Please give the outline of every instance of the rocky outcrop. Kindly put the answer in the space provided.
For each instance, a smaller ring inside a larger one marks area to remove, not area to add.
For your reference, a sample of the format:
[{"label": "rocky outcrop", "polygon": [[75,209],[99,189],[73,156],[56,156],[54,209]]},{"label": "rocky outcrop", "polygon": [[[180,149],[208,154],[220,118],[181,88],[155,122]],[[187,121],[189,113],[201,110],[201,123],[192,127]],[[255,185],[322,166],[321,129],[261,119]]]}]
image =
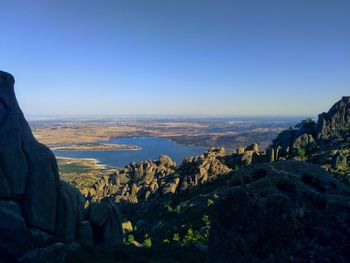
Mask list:
[{"label": "rocky outcrop", "polygon": [[272,161],[276,161],[282,159],[302,159],[303,156],[300,156],[300,149],[303,149],[303,151],[309,152],[316,148],[316,139],[317,135],[316,124],[315,122],[309,119],[302,122],[291,128],[280,133],[276,139],[273,142],[268,151],[273,153],[274,157]]},{"label": "rocky outcrop", "polygon": [[221,148],[211,148],[209,151],[198,157],[190,157],[186,158],[179,169],[179,173],[182,174],[182,180],[181,191],[188,190],[214,180],[218,177],[228,174],[231,170],[228,166],[224,164],[221,159],[227,154],[222,146]]},{"label": "rocky outcrop", "polygon": [[176,163],[171,160],[168,156],[162,155],[158,161],[143,161],[139,163],[131,163],[123,169],[119,169],[115,172],[98,180],[91,188],[82,189],[83,194],[88,198],[92,200],[100,200],[106,197],[111,197],[119,206],[124,212],[129,212],[130,209],[137,209],[141,203],[144,208],[148,208],[151,203],[164,202],[164,200],[179,192],[186,191],[214,180],[218,177],[224,176],[233,170],[224,163],[223,159],[226,154],[224,148],[212,148],[207,152],[200,156],[186,158],[180,166],[176,168]]},{"label": "rocky outcrop", "polygon": [[339,102],[335,103],[331,109],[327,113],[323,113],[319,115],[317,126],[318,133],[317,134],[317,139],[341,138],[345,135],[349,135],[350,125],[350,97],[348,96],[342,98]]},{"label": "rocky outcrop", "polygon": [[57,201],[56,219],[57,223],[55,229],[55,235],[63,240],[72,240],[76,239],[77,235],[77,230],[79,226],[80,222],[83,222],[85,218],[84,207],[85,200],[80,192],[73,186],[65,182],[64,183],[62,180],[57,192]]},{"label": "rocky outcrop", "polygon": [[106,248],[113,248],[117,247],[122,244],[122,239],[116,237],[123,237],[123,232],[121,222],[120,214],[116,206],[112,203],[110,199],[106,199],[101,201],[101,202],[90,205],[88,212],[88,217],[96,234],[94,238],[95,243],[103,245]]},{"label": "rocky outcrop", "polygon": [[17,103],[14,92],[14,78],[9,74],[0,71],[0,112],[1,116],[0,129],[0,143],[1,147],[0,152],[1,174],[0,197],[16,200],[20,200],[23,205],[23,215],[27,223],[32,226],[40,228],[46,231],[53,232],[56,224],[55,220],[57,189],[59,182],[58,172],[55,158],[49,149],[35,140],[27,123]]},{"label": "rocky outcrop", "polygon": [[[10,74],[0,71],[0,213],[1,217],[0,224],[0,253],[2,262],[12,262],[24,254],[29,253],[21,262],[41,262],[39,259],[47,255],[52,250],[41,247],[50,245],[55,240],[65,243],[76,239],[91,238],[85,242],[93,244],[93,239],[98,233],[88,234],[87,220],[84,209],[85,200],[78,190],[64,182],[60,181],[55,157],[47,147],[37,142],[33,136],[31,130],[22,113],[17,102],[14,91],[14,78]],[[118,227],[121,223],[114,205],[110,203],[102,207],[109,224],[114,226],[108,228],[109,234],[101,237],[105,239],[105,244],[120,244],[122,237]]]},{"label": "rocky outcrop", "polygon": [[318,119],[317,124],[311,120],[306,120],[288,130],[284,131],[274,140],[272,144],[267,150],[268,155],[266,161],[273,161],[289,159],[298,160],[305,160],[319,165],[336,176],[346,181],[350,181],[350,97],[344,97],[339,101],[326,113],[320,114]]},{"label": "rocky outcrop", "polygon": [[25,221],[22,215],[21,208],[20,204],[14,200],[4,199],[0,199],[0,253],[1,257],[4,262],[10,261],[15,259],[19,256],[30,250],[33,246],[31,237],[30,232],[26,226]]},{"label": "rocky outcrop", "polygon": [[83,194],[91,200],[100,200],[106,197],[112,197],[116,203],[125,209],[130,205],[139,203],[141,201],[148,200],[157,197],[162,192],[164,188],[171,188],[169,191],[173,191],[174,183],[178,182],[176,178],[175,170],[176,164],[168,156],[162,155],[158,161],[143,161],[139,163],[134,162],[122,169],[118,169],[113,173],[98,180],[91,188],[83,189]]},{"label": "rocky outcrop", "polygon": [[244,167],[258,162],[262,160],[264,160],[262,152],[261,153],[257,144],[253,144],[249,146],[245,148],[246,147],[240,147],[233,153],[229,155],[224,156],[223,160],[224,160],[225,165],[226,164],[232,169],[236,170],[242,167]]},{"label": "rocky outcrop", "polygon": [[18,260],[18,263],[63,263],[65,260],[67,254],[66,250],[66,246],[62,243],[56,243],[44,248],[38,248],[33,250],[29,252],[23,256]]},{"label": "rocky outcrop", "polygon": [[339,181],[319,167],[306,162],[288,161],[280,161],[273,163],[264,163],[244,169],[231,176],[229,193],[217,203],[210,234],[209,250],[212,262],[347,262],[349,257],[350,245],[350,188]]}]

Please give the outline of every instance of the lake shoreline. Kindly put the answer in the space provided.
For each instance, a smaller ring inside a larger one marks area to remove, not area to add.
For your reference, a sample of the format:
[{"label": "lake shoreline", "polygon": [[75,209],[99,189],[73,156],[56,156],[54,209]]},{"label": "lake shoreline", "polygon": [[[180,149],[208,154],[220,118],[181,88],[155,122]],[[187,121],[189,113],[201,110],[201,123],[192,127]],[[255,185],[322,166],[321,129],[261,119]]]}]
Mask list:
[{"label": "lake shoreline", "polygon": [[137,151],[142,150],[142,148],[138,146],[135,145],[121,144],[101,143],[83,143],[67,145],[56,146],[52,146],[49,148],[53,151],[121,151],[125,150],[132,151]]},{"label": "lake shoreline", "polygon": [[69,161],[74,162],[78,162],[82,163],[87,164],[95,169],[99,169],[104,170],[112,168],[114,168],[115,167],[110,167],[107,165],[101,162],[99,159],[95,158],[78,158],[70,157],[56,156],[56,158],[58,161],[62,161],[69,162]]},{"label": "lake shoreline", "polygon": [[53,151],[56,156],[72,158],[94,158],[99,160],[103,163],[110,167],[117,168],[122,168],[133,162],[141,162],[145,160],[158,160],[159,156],[164,154],[169,156],[174,161],[177,163],[181,163],[187,156],[198,156],[204,153],[206,149],[199,147],[193,147],[183,146],[167,138],[142,137],[137,137],[133,138],[120,138],[104,142],[102,143],[114,144],[135,145],[141,149],[139,150],[129,150],[107,151],[93,151],[95,150],[87,151],[82,150],[72,151]]}]

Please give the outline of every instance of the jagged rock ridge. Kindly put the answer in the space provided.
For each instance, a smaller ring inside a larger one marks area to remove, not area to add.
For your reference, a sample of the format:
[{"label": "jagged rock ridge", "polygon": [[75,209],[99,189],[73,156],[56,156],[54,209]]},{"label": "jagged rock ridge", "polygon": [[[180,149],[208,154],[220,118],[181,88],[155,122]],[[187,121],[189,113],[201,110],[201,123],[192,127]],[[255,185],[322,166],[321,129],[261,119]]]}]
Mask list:
[{"label": "jagged rock ridge", "polygon": [[339,101],[326,113],[320,114],[317,123],[310,121],[305,121],[294,127],[281,133],[273,142],[268,151],[271,160],[281,160],[285,159],[304,160],[320,165],[328,171],[337,176],[350,179],[350,171],[349,167],[350,157],[350,97],[344,97]]},{"label": "jagged rock ridge", "polygon": [[332,137],[341,138],[349,135],[350,123],[350,96],[344,96],[340,101],[334,104],[334,105],[327,113],[323,113],[319,115],[317,126],[318,133],[317,138],[320,139],[327,139]]}]

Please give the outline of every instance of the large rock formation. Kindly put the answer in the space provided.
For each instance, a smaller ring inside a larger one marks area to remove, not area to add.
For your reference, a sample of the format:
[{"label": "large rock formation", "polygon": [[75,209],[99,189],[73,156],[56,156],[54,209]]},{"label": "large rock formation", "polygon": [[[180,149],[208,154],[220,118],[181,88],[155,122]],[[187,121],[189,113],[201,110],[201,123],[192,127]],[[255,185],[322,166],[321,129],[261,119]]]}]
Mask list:
[{"label": "large rock formation", "polygon": [[317,135],[316,124],[313,120],[305,120],[293,127],[280,133],[276,139],[273,142],[268,152],[273,154],[274,157],[269,159],[272,161],[276,161],[282,159],[300,159],[305,156],[301,156],[300,151],[302,149],[304,154],[316,148],[316,139]]},{"label": "large rock formation", "polygon": [[273,163],[266,163],[243,169],[232,176],[229,183],[230,191],[217,205],[210,234],[209,247],[212,262],[348,262],[350,254],[350,188],[336,179],[319,167],[306,162],[288,161],[280,161]]},{"label": "large rock formation", "polygon": [[[53,232],[55,228],[55,221],[57,190],[59,179],[56,162],[54,156],[44,145],[40,144],[35,140],[27,123],[17,103],[14,92],[14,79],[11,75],[1,72],[0,75],[0,97],[1,111],[0,134],[1,132],[0,143],[1,147],[0,152],[1,173],[0,196],[4,198],[20,200],[23,204],[23,215],[29,225],[40,228],[46,231]],[[45,180],[42,179],[44,174]]]},{"label": "large rock formation", "polygon": [[116,172],[111,173],[109,176],[105,176],[98,180],[92,187],[83,189],[82,191],[86,197],[92,200],[100,200],[106,197],[113,197],[115,202],[116,203],[125,210],[129,209],[131,205],[137,204],[141,201],[149,200],[159,195],[158,193],[172,191],[171,183],[176,182],[176,175],[174,170],[177,164],[168,157],[169,156],[161,155],[158,161],[143,161],[139,163],[132,162],[129,165],[122,169],[116,169]]},{"label": "large rock formation", "polygon": [[200,156],[196,157],[189,157],[184,160],[178,172],[182,175],[182,183],[180,189],[181,191],[192,189],[199,186],[212,181],[216,179],[221,176],[228,174],[231,170],[222,160],[226,153],[223,147],[217,149],[212,147],[209,151]]},{"label": "large rock formation", "polygon": [[122,237],[123,233],[122,228],[120,221],[120,215],[118,210],[114,204],[112,203],[110,199],[105,199],[98,203],[90,205],[88,213],[88,217],[92,224],[95,233],[94,240],[96,244],[100,244],[107,248],[114,248],[122,244],[122,239],[116,237]]},{"label": "large rock formation", "polygon": [[[14,78],[10,74],[0,71],[0,219],[0,253],[2,262],[12,262],[16,259],[32,249],[38,249],[43,246],[47,246],[57,241],[66,242],[82,239],[86,243],[93,243],[93,234],[88,235],[91,224],[85,215],[84,206],[85,200],[77,189],[65,183],[60,181],[55,157],[47,147],[37,142],[33,136],[31,130],[22,113],[17,102],[14,91]],[[99,240],[107,240],[107,246],[120,244],[122,239],[120,231],[120,220],[113,204],[108,203],[103,205],[104,218],[108,218],[108,224],[114,226],[107,228],[109,232],[104,234],[98,233]],[[99,208],[94,208],[94,214],[98,213]],[[38,252],[33,252],[29,255],[41,254]],[[46,248],[46,254],[51,250]]]},{"label": "large rock formation", "polygon": [[305,160],[320,165],[325,169],[345,181],[350,182],[350,97],[343,97],[341,100],[334,104],[328,112],[320,114],[317,123],[310,120],[304,121],[294,127],[282,132],[273,142],[267,151],[269,154],[267,160],[272,161],[288,159],[301,160]]},{"label": "large rock formation", "polygon": [[[92,187],[88,188],[82,189],[83,194],[90,200],[100,200],[106,197],[112,197],[122,210],[126,213],[139,208],[148,209],[162,203],[173,195],[182,192],[187,191],[212,181],[233,171],[224,162],[223,158],[227,155],[223,148],[212,148],[202,155],[197,157],[192,157],[186,158],[180,166],[176,168],[176,163],[171,160],[168,156],[162,155],[158,161],[143,161],[139,163],[131,163],[122,169],[118,169],[113,173],[98,180]],[[257,153],[248,149],[244,154],[246,157],[251,152],[250,157]]]},{"label": "large rock formation", "polygon": [[317,135],[318,139],[328,139],[332,137],[338,138],[342,138],[346,135],[349,135],[350,123],[350,97],[345,95],[339,102],[335,103],[331,109],[327,113],[323,113],[319,115],[317,126],[318,133]]}]

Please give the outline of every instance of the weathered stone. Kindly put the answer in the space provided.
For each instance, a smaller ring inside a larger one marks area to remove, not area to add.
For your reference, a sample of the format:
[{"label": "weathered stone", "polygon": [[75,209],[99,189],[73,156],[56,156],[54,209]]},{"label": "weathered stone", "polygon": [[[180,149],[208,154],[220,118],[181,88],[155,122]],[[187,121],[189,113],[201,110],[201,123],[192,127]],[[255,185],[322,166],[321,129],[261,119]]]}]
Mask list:
[{"label": "weathered stone", "polygon": [[295,139],[293,144],[293,148],[308,148],[314,146],[316,143],[312,135],[304,133]]},{"label": "weathered stone", "polygon": [[94,241],[98,244],[100,244],[107,248],[113,248],[117,247],[122,244],[123,240],[123,231],[121,225],[120,215],[118,210],[116,206],[109,200],[103,200],[100,202],[91,204],[89,208],[88,218],[92,223],[93,232],[94,236]]},{"label": "weathered stone", "polygon": [[242,154],[241,158],[241,162],[243,166],[247,166],[252,164],[254,160],[258,155],[256,151],[252,150],[247,150]]},{"label": "weathered stone", "polygon": [[29,252],[23,256],[18,260],[18,263],[63,263],[65,260],[67,254],[66,253],[66,248],[64,244],[60,243],[56,243],[48,247],[35,249]]},{"label": "weathered stone", "polygon": [[0,261],[3,262],[15,262],[18,256],[24,254],[32,248],[32,242],[31,237],[29,232],[26,228],[24,219],[21,214],[21,208],[16,202],[8,200],[1,200],[0,203]]},{"label": "weathered stone", "polygon": [[52,233],[55,229],[57,191],[59,184],[58,170],[55,158],[51,151],[45,146],[37,143],[34,139],[31,142],[26,139],[23,140],[23,148],[26,153],[27,158],[27,162],[30,172],[28,175],[26,186],[26,191],[24,201],[24,208],[26,221],[29,225],[43,229]]},{"label": "weathered stone", "polygon": [[176,163],[171,160],[171,158],[166,155],[161,155],[159,159],[160,163],[168,167],[172,167],[176,166]]},{"label": "weathered stone", "polygon": [[346,170],[349,168],[347,157],[348,156],[341,154],[343,153],[338,153],[333,157],[332,164],[332,168],[339,171]]},{"label": "weathered stone", "polygon": [[220,147],[219,150],[219,154],[223,156],[226,154],[225,148],[224,147]]},{"label": "weathered stone", "polygon": [[244,150],[246,151],[250,151],[259,152],[259,148],[257,144],[253,144],[249,146]]},{"label": "weathered stone", "polygon": [[168,194],[170,193],[174,194],[175,193],[177,188],[180,181],[180,178],[174,178],[171,182],[167,183],[163,189],[162,193],[164,194]]},{"label": "weathered stone", "polygon": [[339,102],[335,103],[331,109],[327,113],[323,113],[319,115],[318,124],[317,122],[318,136],[317,134],[318,139],[328,139],[331,137],[341,137],[345,133],[349,133],[350,127],[350,97],[343,97]]},{"label": "weathered stone", "polygon": [[237,154],[243,154],[245,150],[245,148],[243,147],[239,147],[236,151]]},{"label": "weathered stone", "polygon": [[275,152],[274,148],[270,146],[267,150],[267,155],[266,153],[267,161],[270,162],[274,162],[275,160]]},{"label": "weathered stone", "polygon": [[56,190],[58,183],[58,173],[55,158],[48,148],[38,143],[33,136],[30,128],[24,118],[23,114],[18,105],[13,88],[14,82],[14,78],[10,74],[0,71],[0,91],[1,117],[0,156],[2,184],[0,186],[0,194],[2,197],[19,196],[25,196],[24,201],[24,215],[28,224],[34,226],[53,232],[55,225],[56,199]]},{"label": "weathered stone", "polygon": [[32,242],[33,242],[34,247],[45,247],[55,242],[56,238],[53,234],[48,233],[37,228],[30,228],[27,230],[29,230]]},{"label": "weathered stone", "polygon": [[90,221],[86,220],[85,220],[81,222],[79,222],[77,235],[77,239],[81,242],[88,245],[92,245],[94,244],[93,237],[94,239],[92,227]]},{"label": "weathered stone", "polygon": [[55,231],[57,237],[65,241],[70,241],[76,238],[77,229],[78,225],[83,219],[83,210],[84,200],[80,192],[74,187],[65,182],[61,181],[61,184],[58,190],[57,208],[56,227]]}]

